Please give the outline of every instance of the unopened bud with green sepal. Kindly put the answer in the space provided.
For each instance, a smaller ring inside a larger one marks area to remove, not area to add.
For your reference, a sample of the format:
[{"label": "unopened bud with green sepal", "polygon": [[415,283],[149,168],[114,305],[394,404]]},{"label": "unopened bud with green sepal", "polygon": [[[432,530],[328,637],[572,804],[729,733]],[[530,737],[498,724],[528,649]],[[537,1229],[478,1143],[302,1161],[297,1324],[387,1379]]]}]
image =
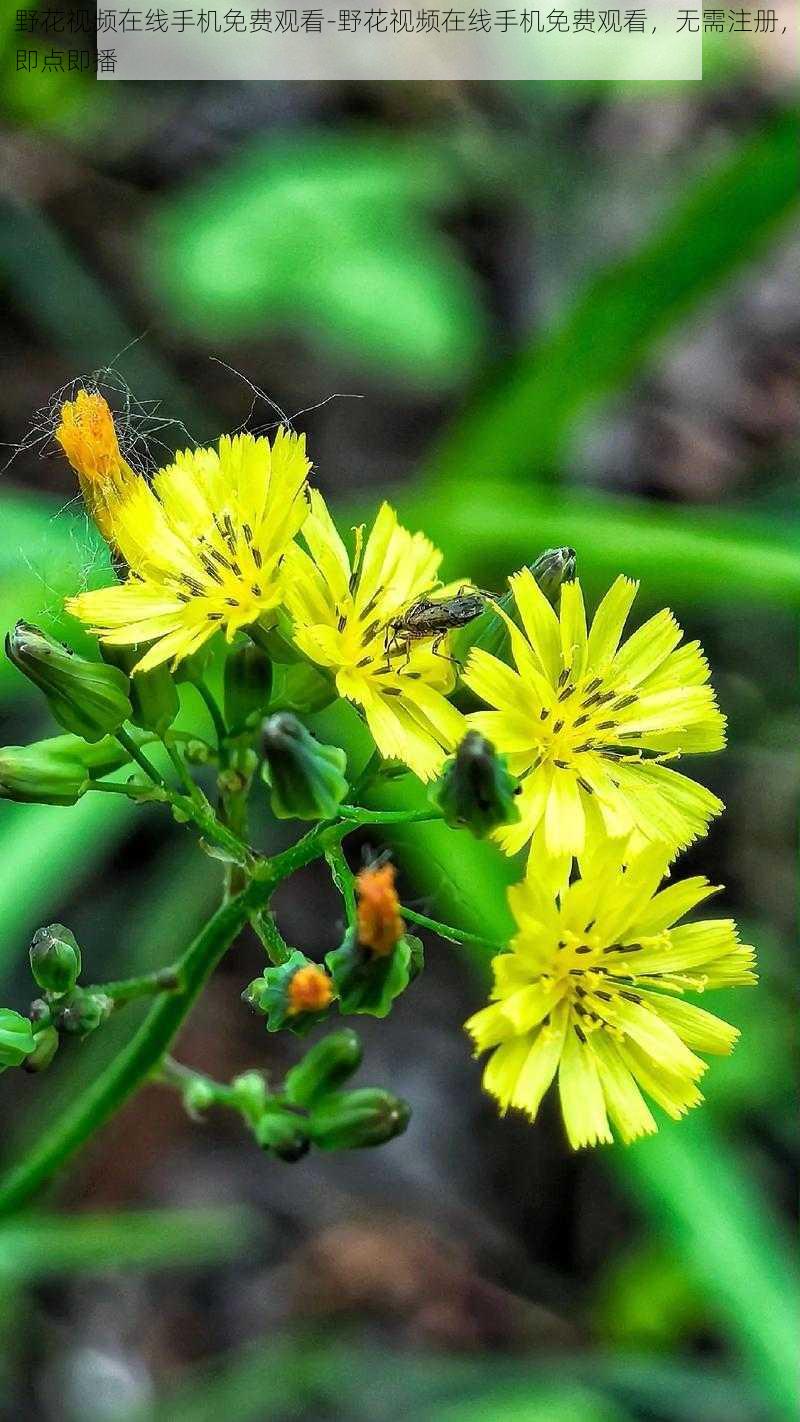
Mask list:
[{"label": "unopened bud with green sepal", "polygon": [[112,736],[104,737],[91,745],[77,735],[65,734],[28,745],[0,747],[0,797],[20,803],[36,803],[58,805],[73,805],[91,787],[91,782],[128,764],[128,754]]},{"label": "unopened bud with green sepal", "polygon": [[347,793],[346,754],[340,747],[321,744],[291,713],[281,712],[270,717],[264,724],[262,731],[262,749],[264,757],[262,776],[271,789],[271,805],[276,817],[312,820],[332,817]]},{"label": "unopened bud with green sepal", "polygon": [[268,710],[272,686],[272,662],[265,652],[253,643],[247,643],[235,648],[227,657],[224,670],[224,711],[226,724],[232,735],[240,735],[249,730],[255,729]]},{"label": "unopened bud with green sepal", "polygon": [[112,999],[102,992],[92,993],[77,989],[60,1005],[57,1017],[59,1027],[67,1033],[80,1037],[87,1037],[105,1022],[113,1010],[114,1004]]},{"label": "unopened bud with green sepal", "polygon": [[68,731],[90,742],[96,742],[107,734],[115,732],[132,713],[127,676],[116,667],[88,660],[29,624],[20,621],[6,639],[5,648],[8,659],[44,693],[54,718]]},{"label": "unopened bud with green sepal", "polygon": [[[471,627],[456,635],[453,644],[453,653],[460,661],[464,661],[472,648],[478,648],[503,660],[508,660],[510,655],[510,643],[508,627],[496,607],[490,607]],[[537,585],[557,612],[562,584],[576,579],[577,557],[574,549],[565,546],[546,550],[529,566]],[[519,626],[519,614],[512,592],[508,591],[494,601]]]},{"label": "unopened bud with green sepal", "polygon": [[309,1121],[309,1134],[314,1145],[323,1150],[354,1149],[381,1146],[406,1130],[410,1117],[410,1108],[406,1102],[379,1088],[364,1088],[353,1091],[328,1095],[311,1111]]},{"label": "unopened bud with green sepal", "polygon": [[299,950],[292,950],[283,964],[265,969],[262,976],[252,981],[242,995],[243,1000],[266,1017],[267,1031],[274,1032],[286,1028],[298,1035],[303,1035],[327,1015],[334,996],[334,987],[331,977],[320,964],[314,962]]},{"label": "unopened bud with green sepal", "polygon": [[287,1073],[284,1083],[284,1093],[292,1104],[303,1107],[310,1107],[327,1094],[337,1090],[358,1068],[362,1059],[362,1045],[356,1033],[349,1029],[332,1033],[308,1050],[304,1058]]},{"label": "unopened bud with green sepal", "polygon": [[62,924],[57,923],[39,929],[34,936],[29,951],[30,966],[35,981],[43,991],[59,996],[72,991],[81,971],[81,950],[72,932]]},{"label": "unopened bud with green sepal", "polygon": [[131,674],[133,668],[143,655],[144,648],[139,645],[119,646],[105,644],[100,647],[104,662],[120,670],[129,677],[128,693],[132,708],[130,718],[133,723],[142,729],[152,731],[161,738],[176,718],[180,709],[179,695],[174,677],[167,664],[163,663],[152,670]]},{"label": "unopened bud with green sepal", "polygon": [[394,1001],[409,985],[423,968],[423,945],[417,937],[407,933],[399,939],[390,953],[378,955],[369,948],[359,943],[356,930],[349,930],[341,947],[326,955],[325,962],[333,981],[341,1012],[385,1018],[388,1014]]},{"label": "unopened bud with green sepal", "polygon": [[309,1134],[307,1121],[295,1113],[269,1104],[254,1128],[255,1138],[261,1147],[287,1162],[298,1161],[309,1150]]},{"label": "unopened bud with green sepal", "polygon": [[35,1039],[31,1022],[13,1009],[0,1008],[0,1071],[10,1067],[19,1067],[35,1049]]},{"label": "unopened bud with green sepal", "polygon": [[23,1064],[23,1069],[30,1073],[38,1073],[48,1068],[56,1054],[60,1041],[59,1033],[54,1026],[46,1026],[34,1033],[34,1050],[26,1058]]},{"label": "unopened bud with green sepal", "polygon": [[236,1106],[249,1121],[256,1122],[264,1111],[267,1098],[267,1087],[263,1077],[259,1072],[252,1070],[240,1074],[231,1082],[232,1104]]},{"label": "unopened bud with green sepal", "polygon": [[442,777],[429,791],[431,802],[439,808],[446,823],[453,828],[466,828],[477,838],[483,838],[496,828],[520,820],[516,801],[519,791],[519,782],[508,770],[505,758],[496,753],[491,743],[477,731],[469,731],[459,745],[456,754],[445,766]]}]

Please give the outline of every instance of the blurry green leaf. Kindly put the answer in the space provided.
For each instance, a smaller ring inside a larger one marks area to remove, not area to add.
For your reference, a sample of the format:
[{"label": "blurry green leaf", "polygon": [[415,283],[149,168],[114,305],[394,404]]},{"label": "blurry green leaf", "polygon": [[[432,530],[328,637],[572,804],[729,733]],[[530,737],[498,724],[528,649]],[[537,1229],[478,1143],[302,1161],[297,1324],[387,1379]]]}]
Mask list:
[{"label": "blurry green leaf", "polygon": [[447,1403],[432,1408],[426,1415],[433,1422],[512,1422],[593,1422],[623,1422],[628,1415],[617,1404],[586,1388],[568,1383],[560,1385],[530,1383],[480,1393],[466,1401]]},{"label": "blurry green leaf", "polygon": [[645,1243],[610,1261],[600,1278],[598,1300],[592,1312],[595,1333],[610,1344],[668,1350],[703,1323],[704,1314],[700,1289],[688,1275],[682,1258],[662,1244]]},{"label": "blurry green leaf", "polygon": [[33,1216],[0,1225],[0,1283],[10,1279],[32,1281],[55,1274],[94,1273],[104,1270],[149,1269],[214,1263],[241,1255],[257,1233],[257,1218],[243,1209],[210,1208],[204,1209],[121,1212],[113,1215]]},{"label": "blurry green leaf", "polygon": [[302,139],[263,142],[214,172],[204,185],[196,184],[164,210],[151,238],[149,260],[151,279],[175,315],[205,339],[243,337],[269,330],[300,330],[350,348],[363,359],[416,381],[446,386],[464,379],[483,342],[484,322],[473,283],[452,247],[435,230],[430,215],[457,196],[455,169],[435,144],[306,132]]},{"label": "blurry green leaf", "polygon": [[492,387],[447,434],[431,463],[431,473],[461,488],[495,470],[512,481],[555,474],[576,420],[590,404],[614,390],[643,366],[674,322],[706,298],[744,262],[753,260],[774,232],[798,207],[797,117],[789,111],[726,158],[687,195],[681,195],[672,214],[637,252],[608,268],[589,284],[554,329],[498,375]]},{"label": "blurry green leaf", "polygon": [[26,958],[29,941],[36,928],[52,917],[72,888],[97,870],[97,866],[132,823],[135,808],[123,798],[89,795],[72,807],[6,804],[0,805],[0,970],[15,958]]}]

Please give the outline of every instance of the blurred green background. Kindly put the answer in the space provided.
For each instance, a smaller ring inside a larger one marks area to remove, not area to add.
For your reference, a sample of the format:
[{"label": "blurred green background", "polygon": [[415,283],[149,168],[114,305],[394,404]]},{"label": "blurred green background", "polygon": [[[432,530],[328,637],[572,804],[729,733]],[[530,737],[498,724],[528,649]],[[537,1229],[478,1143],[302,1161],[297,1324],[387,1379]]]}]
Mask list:
[{"label": "blurred green background", "polygon": [[[638,1145],[570,1157],[554,1110],[534,1127],[494,1116],[460,1025],[484,992],[486,963],[435,941],[424,981],[366,1035],[367,1076],[411,1098],[416,1111],[408,1134],[380,1152],[284,1167],[262,1158],[226,1118],[192,1126],[165,1092],[148,1088],[72,1167],[34,1213],[0,1226],[0,1390],[11,1416],[51,1419],[428,1419],[432,1422],[766,1421],[796,1417],[797,1309],[792,1249],[797,1160],[794,871],[797,715],[793,668],[800,581],[796,467],[800,406],[798,128],[784,53],[744,36],[706,40],[706,80],[690,85],[96,85],[83,75],[17,74],[9,10],[2,105],[0,416],[5,444],[0,581],[3,626],[22,615],[66,632],[60,598],[91,577],[97,551],[51,436],[54,393],[94,372],[117,408],[134,463],[238,427],[268,429],[283,410],[308,434],[317,480],[347,521],[369,516],[385,493],[445,548],[448,573],[491,588],[549,544],[572,543],[592,598],[619,570],[641,578],[640,618],[667,602],[708,651],[732,738],[727,754],[696,765],[729,809],[684,865],[727,885],[722,900],[760,951],[761,985],[715,1002],[744,1032],[736,1054],[709,1070],[706,1108]],[[25,1010],[27,942],[38,925],[60,918],[76,931],[95,979],[170,962],[218,891],[205,859],[160,817],[96,797],[71,810],[7,806],[0,811],[0,998]],[[515,870],[483,847],[420,829],[397,845],[407,900],[497,937],[505,926],[503,884]],[[266,1038],[237,996],[261,962],[257,945],[244,941],[226,961],[182,1036],[181,1058],[222,1077],[250,1065],[281,1075],[295,1049]],[[134,1007],[83,1047],[62,1052],[44,1079],[8,1072],[0,1082],[3,1163],[19,1156],[133,1031]],[[328,881],[309,870],[279,903],[287,937],[312,953],[333,947],[341,924]],[[42,710],[5,662],[0,672],[4,743],[48,732]]]}]

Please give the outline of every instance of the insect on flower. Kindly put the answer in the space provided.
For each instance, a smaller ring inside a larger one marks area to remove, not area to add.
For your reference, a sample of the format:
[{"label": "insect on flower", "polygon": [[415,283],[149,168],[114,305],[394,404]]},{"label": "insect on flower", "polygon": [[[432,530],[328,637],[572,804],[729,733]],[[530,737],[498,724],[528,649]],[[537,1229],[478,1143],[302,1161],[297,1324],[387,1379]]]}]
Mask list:
[{"label": "insect on flower", "polygon": [[406,666],[411,658],[412,643],[430,637],[432,655],[443,655],[445,660],[453,662],[456,658],[440,653],[439,649],[449,633],[471,623],[485,610],[486,599],[494,596],[463,586],[454,597],[437,600],[422,596],[386,625],[385,648],[388,666],[393,653],[406,653]]}]

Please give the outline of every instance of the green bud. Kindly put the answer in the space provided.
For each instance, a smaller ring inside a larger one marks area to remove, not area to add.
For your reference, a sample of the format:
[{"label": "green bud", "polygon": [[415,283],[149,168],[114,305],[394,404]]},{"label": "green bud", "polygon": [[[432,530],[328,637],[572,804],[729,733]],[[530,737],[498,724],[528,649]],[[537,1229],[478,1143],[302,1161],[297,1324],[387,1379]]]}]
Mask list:
[{"label": "green bud", "polygon": [[47,992],[59,995],[69,992],[73,989],[81,970],[81,954],[79,946],[72,932],[60,923],[38,929],[34,936],[29,951],[30,965],[33,976],[39,987]]},{"label": "green bud", "polygon": [[91,745],[77,735],[62,735],[24,746],[11,746],[0,749],[0,797],[21,803],[74,804],[89,788],[91,782],[128,763],[128,754],[113,737],[105,737]]},{"label": "green bud", "polygon": [[24,1071],[35,1073],[45,1070],[51,1063],[58,1049],[60,1040],[57,1030],[52,1026],[46,1026],[34,1034],[35,1049],[26,1059],[24,1063]]},{"label": "green bud", "polygon": [[333,816],[347,792],[346,753],[338,747],[323,745],[291,713],[281,712],[270,717],[263,725],[262,747],[265,760],[261,775],[271,788],[271,803],[274,814],[279,818],[324,819]]},{"label": "green bud", "polygon": [[62,1030],[72,1035],[83,1037],[88,1036],[107,1020],[114,1006],[113,1000],[103,993],[89,993],[76,989],[64,1004],[59,1016],[59,1024]]},{"label": "green bud", "polygon": [[295,1105],[305,1107],[311,1106],[326,1094],[335,1090],[356,1071],[362,1061],[362,1046],[357,1034],[348,1028],[329,1035],[307,1051],[303,1060],[290,1070],[285,1078],[284,1091],[290,1102]]},{"label": "green bud", "polygon": [[429,791],[429,799],[441,810],[445,823],[454,828],[467,828],[477,838],[483,838],[497,826],[519,821],[519,811],[514,799],[519,793],[518,781],[508,771],[505,758],[496,754],[490,742],[476,731],[469,731],[459,745],[455,756],[447,762],[442,777]]},{"label": "green bud", "polygon": [[167,664],[163,663],[151,671],[139,672],[131,675],[132,669],[143,653],[142,646],[117,646],[105,644],[100,647],[104,662],[119,669],[130,677],[128,691],[132,709],[130,718],[134,724],[142,729],[152,731],[161,738],[174,721],[180,709],[178,690],[173,676]]},{"label": "green bud", "polygon": [[128,694],[128,679],[118,668],[87,660],[34,627],[21,620],[6,638],[5,649],[9,660],[43,692],[55,719],[67,730],[90,742],[96,742],[108,733],[116,731],[131,715],[132,709]]},{"label": "green bud", "polygon": [[312,1110],[309,1122],[309,1130],[313,1144],[324,1150],[350,1149],[380,1146],[406,1130],[410,1117],[410,1108],[406,1102],[381,1089],[366,1088],[327,1096]]},{"label": "green bud", "polygon": [[193,1120],[199,1120],[204,1112],[212,1106],[217,1099],[217,1092],[211,1083],[199,1077],[188,1082],[183,1089],[182,1096],[184,1108]]},{"label": "green bud", "polygon": [[333,983],[321,965],[312,961],[299,950],[292,950],[284,963],[266,969],[262,976],[252,981],[242,995],[244,1001],[266,1017],[267,1031],[274,1032],[286,1028],[298,1035],[303,1035],[327,1015],[333,996]]},{"label": "green bud", "polygon": [[[510,655],[510,640],[507,625],[495,609],[489,607],[478,619],[453,639],[453,654],[462,662],[472,648],[478,648],[503,660],[508,660]],[[545,550],[529,567],[537,584],[553,607],[558,610],[562,583],[575,579],[577,562],[575,550],[569,547]],[[513,595],[510,590],[497,600],[498,605],[520,626],[520,621]]]},{"label": "green bud", "polygon": [[188,764],[195,766],[200,766],[208,764],[213,758],[213,752],[207,743],[200,740],[189,740],[184,747],[184,757]]},{"label": "green bud", "polygon": [[272,661],[261,648],[249,642],[234,649],[226,659],[224,673],[224,709],[226,725],[234,736],[255,728],[268,709],[272,685]]},{"label": "green bud", "polygon": [[186,683],[195,684],[202,681],[213,653],[212,638],[198,650],[180,661],[173,674],[177,683],[182,684]]},{"label": "green bud", "polygon": [[337,699],[338,694],[333,677],[328,673],[308,662],[304,661],[299,663],[276,665],[274,671],[272,694],[269,709],[273,713],[287,711],[302,716],[324,709]]},{"label": "green bud", "polygon": [[267,1088],[263,1077],[258,1071],[248,1071],[237,1076],[231,1083],[235,1106],[251,1121],[255,1122],[259,1119],[265,1108],[267,1097]]},{"label": "green bud", "polygon": [[359,943],[355,932],[350,929],[341,947],[326,955],[325,963],[331,974],[341,1012],[385,1018],[388,1014],[393,1002],[419,973],[423,965],[423,946],[419,939],[407,932],[396,944],[390,953],[379,955]]},{"label": "green bud", "polygon": [[277,1108],[270,1108],[263,1114],[255,1127],[254,1133],[259,1145],[287,1162],[293,1162],[299,1159],[308,1151],[309,1142],[307,1125],[303,1118],[291,1112]]},{"label": "green bud", "polygon": [[12,1009],[0,1008],[0,1071],[21,1065],[34,1050],[36,1045],[30,1021]]}]

